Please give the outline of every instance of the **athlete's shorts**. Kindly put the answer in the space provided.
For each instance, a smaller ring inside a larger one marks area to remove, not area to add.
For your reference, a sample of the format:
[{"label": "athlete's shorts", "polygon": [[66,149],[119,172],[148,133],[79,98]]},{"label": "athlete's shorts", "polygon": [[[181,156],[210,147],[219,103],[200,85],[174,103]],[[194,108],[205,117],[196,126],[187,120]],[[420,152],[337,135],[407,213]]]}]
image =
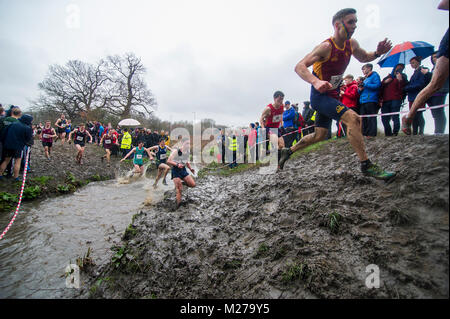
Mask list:
[{"label": "athlete's shorts", "polygon": [[17,159],[22,157],[22,150],[18,150],[6,149],[7,148],[3,149],[4,157]]},{"label": "athlete's shorts", "polygon": [[440,43],[439,50],[437,57],[438,58],[442,56],[446,57],[448,60],[449,56],[449,30],[447,30],[445,34]]},{"label": "athlete's shorts", "polygon": [[75,140],[74,143],[75,145],[79,145],[81,147],[85,147],[85,143],[83,142],[79,142]]},{"label": "athlete's shorts", "polygon": [[312,87],[311,94],[311,105],[313,109],[317,111],[315,126],[318,127],[329,129],[331,125],[332,120],[340,121],[342,116],[349,108],[344,105],[336,99],[325,94],[321,94]]},{"label": "athlete's shorts", "polygon": [[52,147],[52,142],[42,142],[43,147]]},{"label": "athlete's shorts", "polygon": [[186,169],[185,167],[181,169],[179,168],[173,167],[171,171],[171,179],[179,178],[183,180],[185,177],[189,176],[189,174]]},{"label": "athlete's shorts", "polygon": [[57,133],[59,134],[66,133],[66,132],[65,128],[57,128]]}]

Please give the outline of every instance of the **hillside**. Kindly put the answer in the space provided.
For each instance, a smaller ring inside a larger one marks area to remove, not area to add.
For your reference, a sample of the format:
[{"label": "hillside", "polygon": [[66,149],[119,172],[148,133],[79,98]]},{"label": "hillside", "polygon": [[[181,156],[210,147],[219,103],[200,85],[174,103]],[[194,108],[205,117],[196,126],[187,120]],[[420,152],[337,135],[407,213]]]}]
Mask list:
[{"label": "hillside", "polygon": [[[188,203],[177,210],[173,211],[174,191],[168,191],[165,195],[167,199],[137,214],[110,264],[99,266],[88,296],[100,298],[448,298],[449,265],[449,136],[400,136],[391,138],[381,137],[367,142],[368,154],[373,161],[388,169],[398,171],[397,179],[389,184],[362,176],[357,159],[347,141],[340,140],[327,143],[315,151],[303,154],[289,161],[282,172],[270,175],[260,175],[256,169],[227,177],[209,175],[197,180],[197,188],[185,190],[183,196]],[[367,289],[366,284],[366,267],[372,264],[379,266],[381,283],[379,289]]]}]

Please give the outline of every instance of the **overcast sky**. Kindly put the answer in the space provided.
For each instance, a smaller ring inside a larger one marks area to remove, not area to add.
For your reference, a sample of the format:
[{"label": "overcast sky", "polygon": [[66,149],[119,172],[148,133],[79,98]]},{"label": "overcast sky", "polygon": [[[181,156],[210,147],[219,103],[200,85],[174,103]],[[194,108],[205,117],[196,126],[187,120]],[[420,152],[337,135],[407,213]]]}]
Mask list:
[{"label": "overcast sky", "polygon": [[[109,55],[133,52],[141,58],[147,70],[146,80],[158,103],[157,117],[166,120],[192,120],[195,112],[196,119],[211,118],[221,125],[244,125],[258,120],[264,107],[271,102],[274,90],[282,90],[292,103],[309,100],[310,87],[293,72],[296,63],[333,32],[331,18],[341,8],[352,7],[358,10],[358,28],[354,36],[363,48],[369,51],[375,50],[377,43],[387,37],[395,44],[405,41],[427,41],[437,48],[448,26],[448,11],[437,10],[438,0],[425,1],[407,0],[356,1],[252,0],[70,0],[0,0],[0,103],[20,105],[26,110],[30,101],[39,95],[37,84],[43,80],[50,64],[64,64],[71,58],[93,63]],[[353,58],[346,73],[361,76],[361,64]],[[427,116],[426,132],[432,133],[434,125],[431,116]],[[383,77],[392,70],[375,66],[375,70]],[[408,66],[406,72],[410,78],[413,70]],[[431,66],[428,58],[423,65]]]}]

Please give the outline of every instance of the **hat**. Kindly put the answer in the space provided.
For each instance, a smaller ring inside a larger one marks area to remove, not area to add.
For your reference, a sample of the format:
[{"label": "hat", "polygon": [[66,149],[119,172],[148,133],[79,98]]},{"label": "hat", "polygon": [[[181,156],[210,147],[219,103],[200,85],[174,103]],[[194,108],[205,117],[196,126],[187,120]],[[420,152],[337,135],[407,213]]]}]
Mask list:
[{"label": "hat", "polygon": [[286,105],[290,105],[291,104],[290,101],[286,101],[285,104]]}]

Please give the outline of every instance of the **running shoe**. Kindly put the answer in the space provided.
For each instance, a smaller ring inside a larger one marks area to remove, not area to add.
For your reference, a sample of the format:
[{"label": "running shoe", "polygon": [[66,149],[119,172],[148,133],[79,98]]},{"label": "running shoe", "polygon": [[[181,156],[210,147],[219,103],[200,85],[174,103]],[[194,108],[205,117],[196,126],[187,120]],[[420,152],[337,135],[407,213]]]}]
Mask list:
[{"label": "running shoe", "polygon": [[289,159],[293,152],[292,152],[290,148],[283,148],[281,151],[280,159],[278,165],[280,170],[283,170],[285,162]]},{"label": "running shoe", "polygon": [[167,186],[168,185],[165,179],[164,179],[162,183],[162,184]]},{"label": "running shoe", "polygon": [[153,185],[153,188],[156,189],[157,188],[157,184],[156,181]]},{"label": "running shoe", "polygon": [[377,179],[388,181],[392,179],[396,176],[396,173],[394,172],[385,171],[376,164],[371,163],[368,168],[364,170],[364,168],[362,171],[364,175],[376,178]]},{"label": "running shoe", "polygon": [[402,117],[402,131],[407,135],[411,135],[411,129],[412,119],[408,118],[407,115],[406,115]]}]

